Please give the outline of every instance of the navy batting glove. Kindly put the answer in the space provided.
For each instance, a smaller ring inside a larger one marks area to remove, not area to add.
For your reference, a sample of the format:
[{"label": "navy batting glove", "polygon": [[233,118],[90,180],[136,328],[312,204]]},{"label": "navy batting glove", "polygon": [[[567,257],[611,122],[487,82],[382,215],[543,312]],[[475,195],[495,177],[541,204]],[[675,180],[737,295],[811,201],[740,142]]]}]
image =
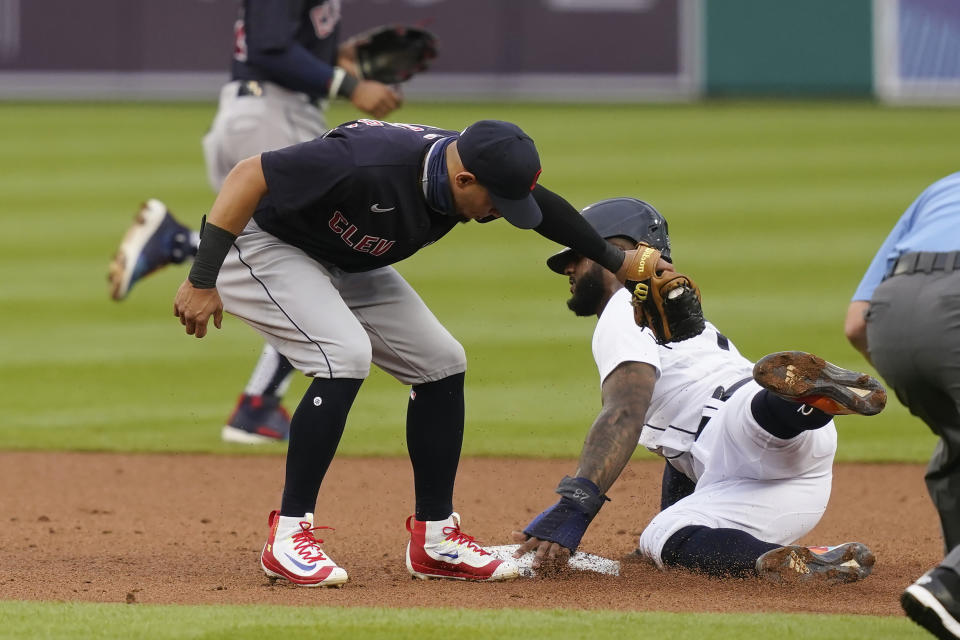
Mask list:
[{"label": "navy batting glove", "polygon": [[559,501],[533,519],[523,531],[526,535],[559,544],[572,552],[576,550],[587,528],[599,511],[604,502],[610,499],[601,494],[599,487],[588,479],[580,477],[573,478],[566,476],[560,483],[555,491],[562,496]]}]

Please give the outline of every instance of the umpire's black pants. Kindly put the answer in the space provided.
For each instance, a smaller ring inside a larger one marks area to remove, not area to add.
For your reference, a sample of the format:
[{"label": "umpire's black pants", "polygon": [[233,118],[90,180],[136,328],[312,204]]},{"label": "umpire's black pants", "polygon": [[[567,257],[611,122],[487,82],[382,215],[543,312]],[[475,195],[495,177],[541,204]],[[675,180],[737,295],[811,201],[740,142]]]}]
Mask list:
[{"label": "umpire's black pants", "polygon": [[867,317],[867,337],[871,359],[877,370],[912,414],[923,420],[940,439],[929,464],[925,478],[928,490],[940,517],[947,551],[957,549],[944,563],[960,571],[960,270],[939,270],[930,272],[918,271],[889,277],[875,290]]}]

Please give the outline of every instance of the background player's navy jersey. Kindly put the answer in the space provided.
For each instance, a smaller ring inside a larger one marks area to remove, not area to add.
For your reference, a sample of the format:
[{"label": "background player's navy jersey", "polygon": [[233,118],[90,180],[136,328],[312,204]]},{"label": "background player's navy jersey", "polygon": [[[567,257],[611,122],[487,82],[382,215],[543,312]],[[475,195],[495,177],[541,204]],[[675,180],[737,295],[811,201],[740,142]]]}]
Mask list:
[{"label": "background player's navy jersey", "polygon": [[235,44],[232,67],[232,79],[240,80],[276,81],[286,86],[282,79],[274,77],[267,71],[250,63],[249,59],[257,53],[273,53],[282,52],[295,43],[305,49],[315,58],[332,66],[336,63],[338,51],[341,9],[341,0],[243,0],[238,21],[235,26]]},{"label": "background player's navy jersey", "polygon": [[461,217],[444,215],[430,208],[422,192],[421,174],[425,153],[438,139],[459,135],[455,132],[422,125],[393,124],[372,120],[359,120],[336,127],[322,138],[262,154],[261,163],[269,192],[258,205],[253,218],[262,229],[299,248],[318,261],[335,265],[349,272],[366,271],[398,262],[440,238],[461,221]]}]

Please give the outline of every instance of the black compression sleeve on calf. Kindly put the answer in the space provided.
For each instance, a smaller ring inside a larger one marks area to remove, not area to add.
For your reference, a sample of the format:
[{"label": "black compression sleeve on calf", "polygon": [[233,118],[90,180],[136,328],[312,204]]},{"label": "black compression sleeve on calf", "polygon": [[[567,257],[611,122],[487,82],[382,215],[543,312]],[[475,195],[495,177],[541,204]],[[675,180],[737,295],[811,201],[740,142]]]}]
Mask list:
[{"label": "black compression sleeve on calf", "polygon": [[678,501],[688,496],[694,492],[696,484],[684,474],[677,470],[667,460],[662,477],[661,496],[661,511],[666,509]]},{"label": "black compression sleeve on calf", "polygon": [[569,202],[541,185],[537,185],[532,193],[543,215],[543,221],[535,229],[538,233],[551,240],[569,248],[599,264],[615,274],[622,266],[625,256],[624,251],[603,239]]},{"label": "black compression sleeve on calf", "polygon": [[291,419],[284,487],[281,504],[281,515],[298,517],[315,511],[317,496],[324,477],[338,447],[350,409],[363,381],[359,379],[339,378],[327,379],[315,378],[306,391]]},{"label": "black compression sleeve on calf", "polygon": [[660,554],[663,564],[667,566],[678,566],[717,577],[747,577],[755,574],[756,560],[766,552],[780,547],[778,545],[762,541],[743,531],[730,528],[713,528],[697,525],[693,525],[680,528],[664,544]]},{"label": "black compression sleeve on calf", "polygon": [[773,436],[784,440],[793,438],[805,431],[821,428],[831,421],[832,416],[818,409],[782,398],[766,389],[761,389],[754,397],[751,402],[752,414],[762,428]]},{"label": "black compression sleeve on calf", "polygon": [[228,252],[236,239],[236,235],[209,222],[204,219],[201,229],[201,240],[188,279],[195,288],[202,289],[208,289],[215,288],[218,274]]},{"label": "black compression sleeve on calf", "polygon": [[464,373],[458,373],[436,381],[414,385],[411,390],[407,413],[406,432],[408,451],[413,469],[415,488],[415,518],[421,521],[446,519],[453,510],[453,493],[463,439],[465,406],[464,401]]}]

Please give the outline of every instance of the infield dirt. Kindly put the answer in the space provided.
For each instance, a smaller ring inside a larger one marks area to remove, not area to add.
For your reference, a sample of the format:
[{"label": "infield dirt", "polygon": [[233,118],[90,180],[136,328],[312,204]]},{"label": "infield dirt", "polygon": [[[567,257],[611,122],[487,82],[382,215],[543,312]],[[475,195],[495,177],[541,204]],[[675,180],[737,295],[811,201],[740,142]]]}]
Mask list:
[{"label": "infield dirt", "polygon": [[[898,602],[901,590],[942,557],[938,519],[924,489],[922,465],[837,464],[830,506],[817,528],[802,543],[824,545],[856,540],[869,544],[878,557],[873,575],[858,584],[832,586],[773,585],[754,580],[719,580],[678,571],[663,573],[644,561],[624,561],[619,578],[581,572],[495,584],[411,580],[404,566],[405,519],[412,511],[412,474],[407,459],[335,459],[318,502],[317,524],[337,528],[321,532],[325,550],[350,573],[350,581],[341,589],[306,589],[268,580],[259,567],[259,553],[267,534],[267,514],[278,506],[284,467],[282,456],[134,455],[0,452],[0,599],[195,604],[357,605],[397,607],[543,608],[739,612],[762,611],[902,615]],[[576,466],[571,460],[467,459],[461,465],[455,500],[466,532],[489,544],[510,544],[510,533],[554,500],[553,487]],[[635,547],[638,534],[658,509],[661,462],[632,461],[582,542],[583,550],[619,560]]]}]

